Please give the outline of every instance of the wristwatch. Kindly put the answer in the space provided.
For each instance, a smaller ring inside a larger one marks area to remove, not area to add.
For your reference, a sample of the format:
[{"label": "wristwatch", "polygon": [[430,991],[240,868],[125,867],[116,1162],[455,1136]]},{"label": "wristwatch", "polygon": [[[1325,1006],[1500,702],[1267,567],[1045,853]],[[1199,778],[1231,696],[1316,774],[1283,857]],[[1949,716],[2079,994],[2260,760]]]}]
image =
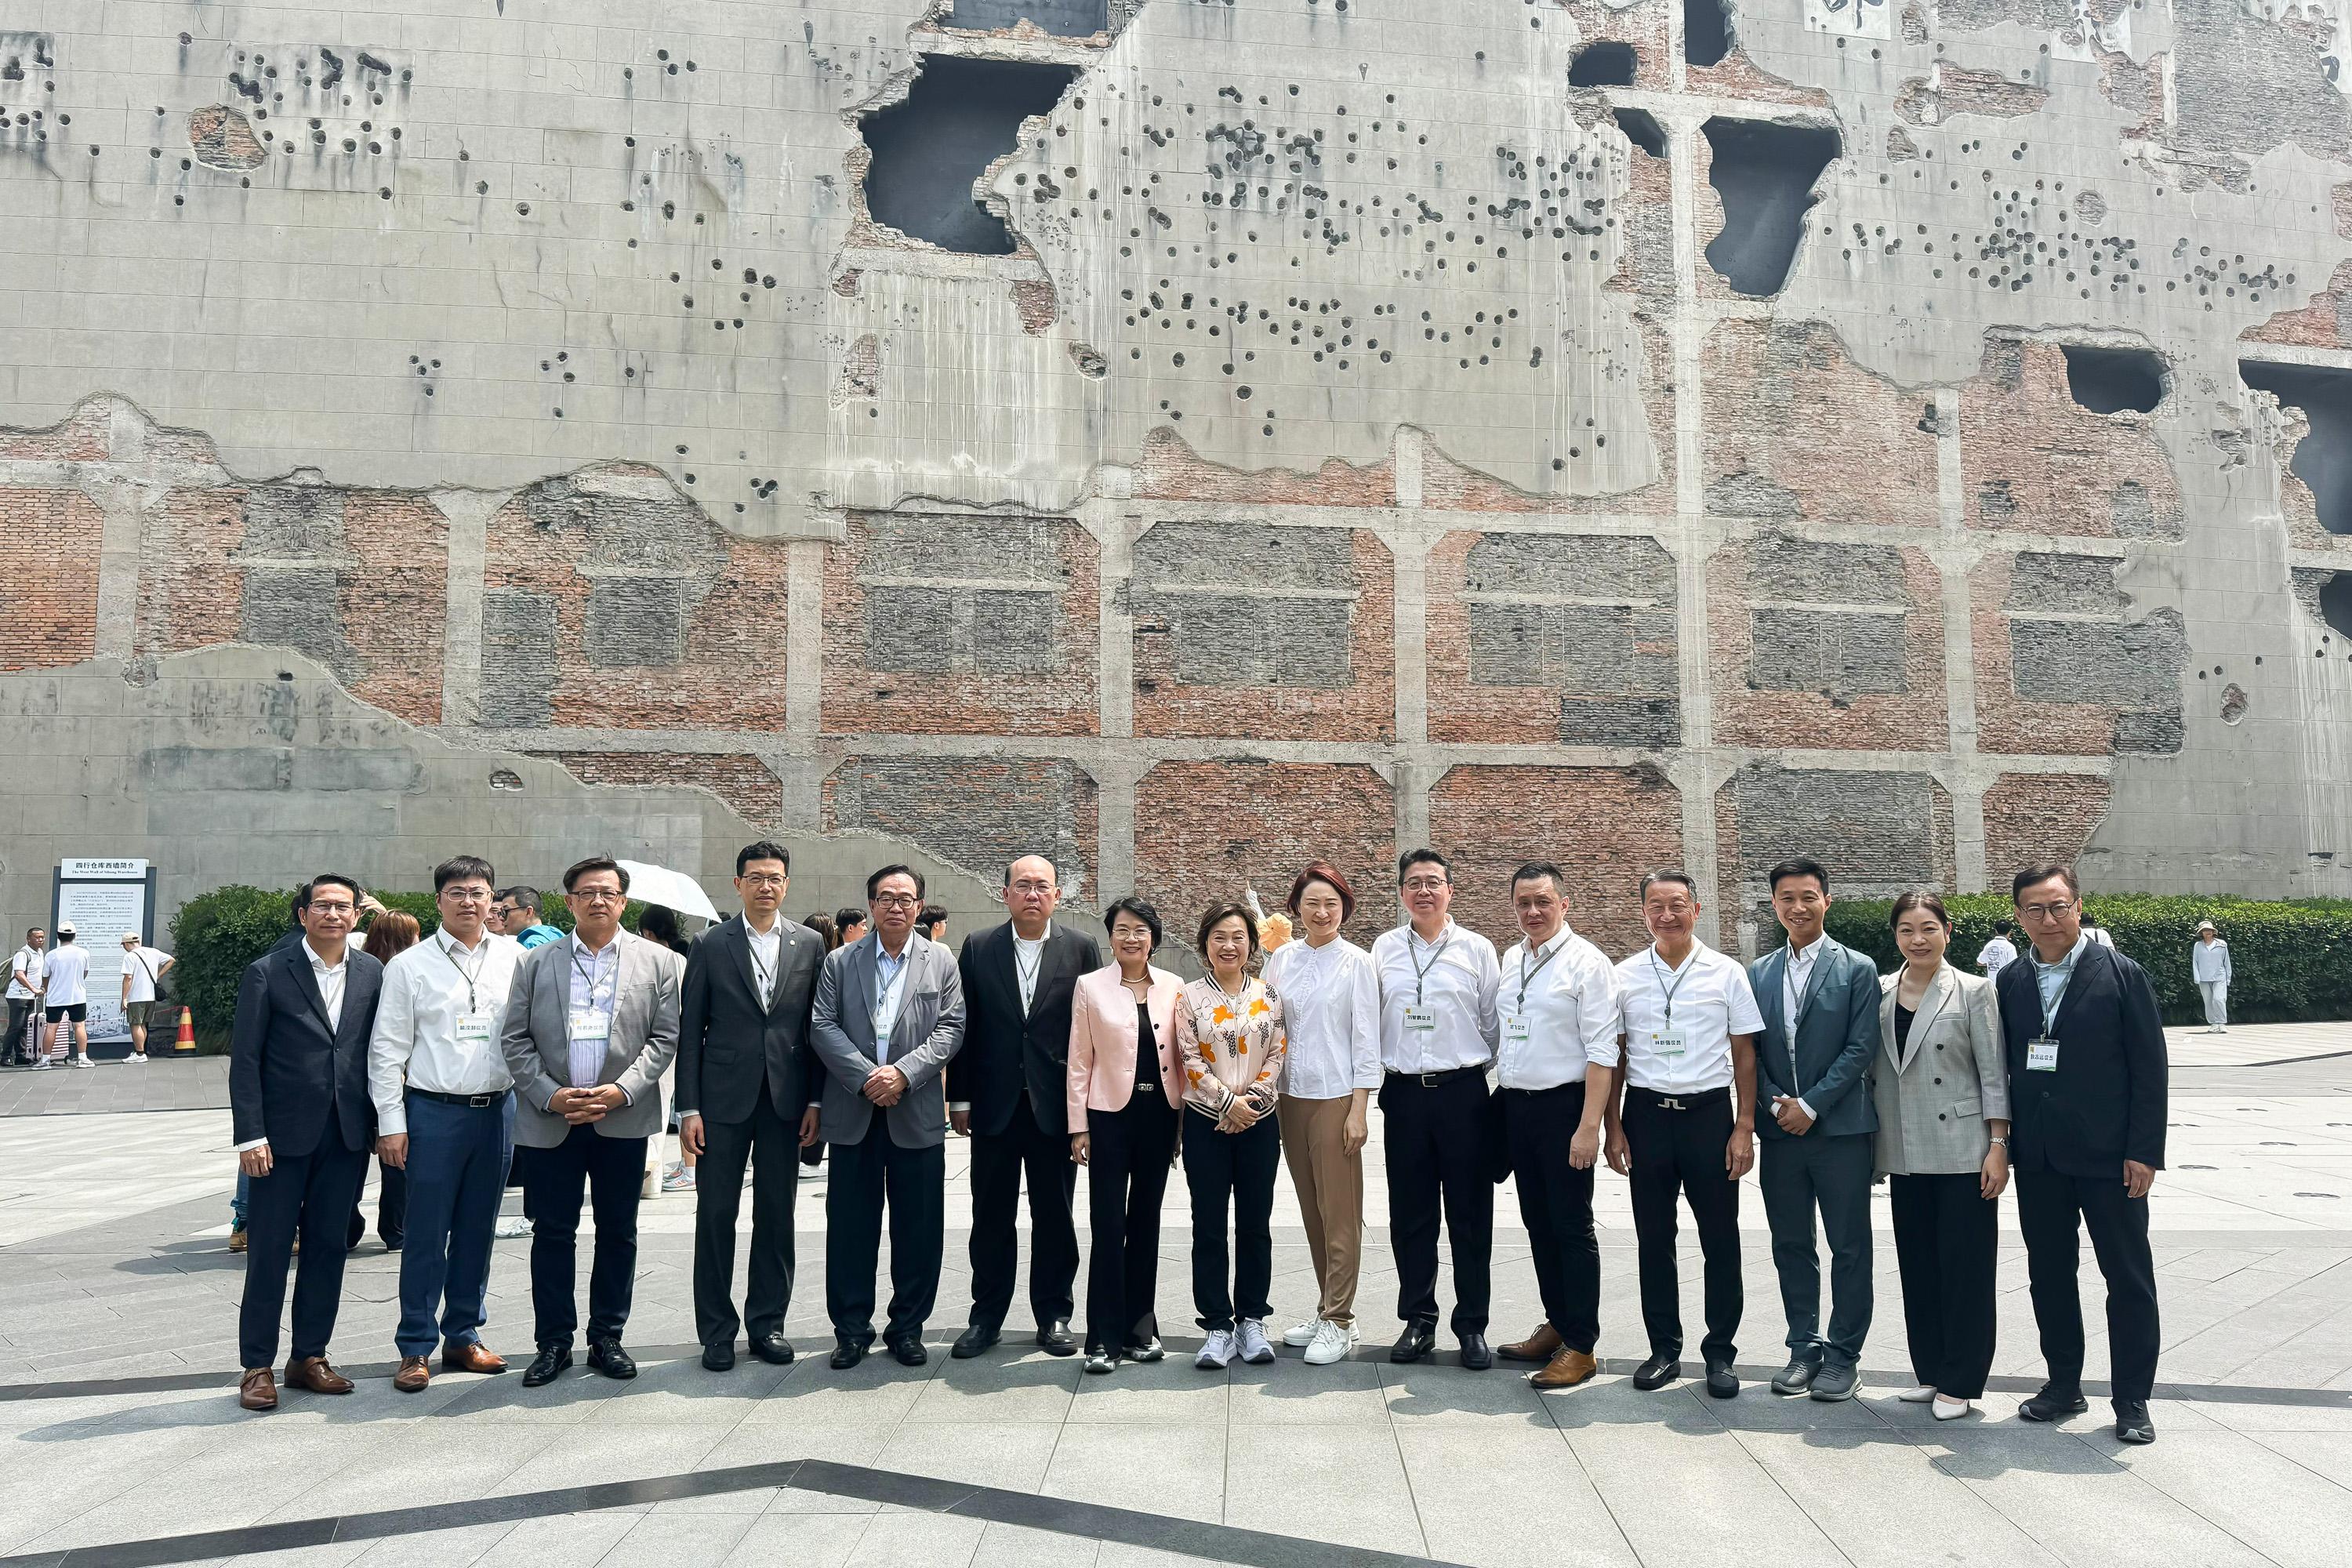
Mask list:
[{"label": "wristwatch", "polygon": [[1990,1137],[1989,1142],[1991,1145],[2006,1149],[2010,1146],[2010,1141],[2008,1137]]}]

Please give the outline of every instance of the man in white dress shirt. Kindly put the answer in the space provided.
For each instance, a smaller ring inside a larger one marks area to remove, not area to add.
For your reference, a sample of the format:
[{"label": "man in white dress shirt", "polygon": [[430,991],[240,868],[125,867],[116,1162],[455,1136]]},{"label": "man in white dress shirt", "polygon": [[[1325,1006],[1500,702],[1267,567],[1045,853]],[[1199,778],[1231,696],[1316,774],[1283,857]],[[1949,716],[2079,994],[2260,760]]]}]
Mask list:
[{"label": "man in white dress shirt", "polygon": [[1544,1363],[1528,1380],[1541,1389],[1570,1388],[1595,1375],[1601,1280],[1600,1261],[1591,1209],[1594,1176],[1619,1050],[1622,1016],[1614,968],[1597,947],[1568,927],[1565,875],[1552,861],[1532,861],[1514,873],[1511,895],[1523,938],[1501,961],[1497,1068],[1511,1162],[1546,1319],[1528,1340],[1498,1349],[1504,1359]]},{"label": "man in white dress shirt", "polygon": [[1617,966],[1624,1027],[1626,1084],[1621,1118],[1609,1128],[1608,1158],[1612,1168],[1630,1177],[1643,1317],[1653,1352],[1633,1378],[1636,1389],[1654,1390],[1679,1377],[1683,1338],[1676,1251],[1677,1198],[1686,1199],[1698,1230],[1704,1259],[1706,1336],[1702,1342],[1707,1393],[1719,1398],[1736,1396],[1735,1339],[1744,1307],[1738,1210],[1739,1183],[1753,1165],[1757,1038],[1764,1025],[1746,972],[1737,960],[1706,946],[1695,934],[1701,909],[1694,880],[1680,869],[1646,874],[1641,888],[1644,921],[1654,942]]},{"label": "man in white dress shirt", "polygon": [[515,939],[488,931],[496,872],[481,858],[460,855],[435,868],[440,929],[386,964],[370,1051],[369,1084],[378,1120],[378,1153],[383,1164],[407,1173],[407,1236],[402,1257],[395,1389],[413,1394],[430,1383],[429,1352],[439,1339],[445,1371],[502,1373],[506,1363],[479,1342],[494,1230],[512,1151],[511,1079],[500,1042],[504,1013],[522,949]]},{"label": "man in white dress shirt", "polygon": [[1450,1237],[1456,1301],[1452,1321],[1465,1368],[1483,1371],[1494,1363],[1486,1336],[1489,1312],[1494,1180],[1487,1164],[1491,1138],[1486,1075],[1497,1038],[1498,959],[1490,941],[1452,922],[1449,863],[1425,847],[1401,856],[1398,879],[1408,922],[1378,937],[1371,952],[1381,984],[1384,1153],[1402,1332],[1391,1351],[1391,1362],[1407,1364],[1433,1352],[1437,1315],[1437,1247],[1441,1214]]}]

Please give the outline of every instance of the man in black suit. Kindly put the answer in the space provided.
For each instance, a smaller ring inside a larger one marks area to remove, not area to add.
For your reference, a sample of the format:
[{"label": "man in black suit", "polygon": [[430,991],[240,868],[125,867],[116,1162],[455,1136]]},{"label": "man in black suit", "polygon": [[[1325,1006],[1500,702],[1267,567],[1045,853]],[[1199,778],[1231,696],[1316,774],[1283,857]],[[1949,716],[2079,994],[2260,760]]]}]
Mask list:
[{"label": "man in black suit", "polygon": [[2167,1110],[2167,1055],[2156,994],[2143,969],[2111,947],[2092,942],[2082,926],[2079,886],[2070,867],[2030,866],[2013,879],[2013,901],[2031,944],[2024,962],[2005,965],[1995,983],[2008,1053],[2018,1215],[2028,1257],[2031,1292],[2049,1377],[2042,1390],[2019,1406],[2027,1421],[2053,1421],[2087,1409],[2081,1384],[2084,1336],[2077,1283],[2080,1227],[2087,1228],[2105,1282],[2113,1401],[2119,1440],[2149,1443],[2156,1433],[2147,1409],[2159,1349],[2158,1309],[2148,1234],[2147,1194],[2163,1163]]},{"label": "man in black suit", "polygon": [[1075,1165],[1069,1156],[1066,1077],[1074,988],[1078,976],[1103,965],[1094,940],[1050,923],[1059,895],[1056,868],[1046,857],[1028,854],[1007,864],[1003,895],[1010,921],[966,940],[958,968],[967,1011],[964,1047],[949,1065],[947,1084],[951,1126],[971,1142],[971,1179],[972,1222],[969,1249],[974,1299],[967,1329],[952,1347],[955,1358],[973,1357],[998,1342],[1018,1274],[1017,1215],[1024,1168],[1027,1173],[1033,1253],[1028,1290],[1040,1345],[1055,1355],[1073,1355],[1077,1347],[1068,1330],[1078,1256],[1074,1219]]},{"label": "man in black suit", "polygon": [[325,1354],[337,1316],[346,1252],[342,1232],[363,1182],[375,1124],[367,1080],[369,1042],[381,986],[382,964],[349,943],[362,900],[357,883],[339,874],[314,877],[296,897],[302,941],[276,948],[246,968],[233,1023],[230,1081],[234,1136],[241,1171],[249,1180],[247,1272],[240,1313],[241,1406],[269,1411],[278,1404],[273,1374],[289,1269],[298,1233],[304,1241],[294,1295],[290,1356],[284,1373],[288,1384],[322,1394],[347,1394],[353,1385],[330,1364]]},{"label": "man in black suit", "polygon": [[[793,1215],[801,1149],[817,1138],[816,1065],[808,1047],[812,1003],[826,948],[816,933],[779,913],[789,883],[789,852],[764,839],[739,850],[734,883],[744,912],[704,932],[688,953],[683,980],[676,1090],[681,1145],[698,1157],[694,1296],[702,1365],[715,1372],[732,1368],[738,1323],[748,1328],[752,1352],[772,1364],[789,1363],[795,1352],[782,1333],[795,1268]],[[753,1215],[748,1289],[740,1320],[732,1298],[736,1226],[748,1161],[751,1167]]]}]

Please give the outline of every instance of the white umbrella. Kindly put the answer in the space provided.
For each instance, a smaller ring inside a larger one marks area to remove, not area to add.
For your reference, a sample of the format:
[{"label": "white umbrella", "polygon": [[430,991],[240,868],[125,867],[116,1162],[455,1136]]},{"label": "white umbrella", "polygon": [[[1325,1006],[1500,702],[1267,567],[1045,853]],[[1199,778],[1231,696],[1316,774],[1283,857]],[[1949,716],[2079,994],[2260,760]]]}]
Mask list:
[{"label": "white umbrella", "polygon": [[617,861],[628,877],[628,898],[716,923],[720,917],[695,879],[680,872],[646,863],[625,859]]}]

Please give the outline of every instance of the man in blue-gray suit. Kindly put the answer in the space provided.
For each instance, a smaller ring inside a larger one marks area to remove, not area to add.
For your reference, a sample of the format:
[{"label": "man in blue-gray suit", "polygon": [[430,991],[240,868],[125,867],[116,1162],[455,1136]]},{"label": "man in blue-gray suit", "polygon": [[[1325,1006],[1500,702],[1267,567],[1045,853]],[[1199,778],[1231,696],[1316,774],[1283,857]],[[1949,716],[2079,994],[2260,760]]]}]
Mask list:
[{"label": "man in blue-gray suit", "polygon": [[[1852,1398],[1857,1385],[1856,1365],[1873,1313],[1871,1203],[1876,1116],[1865,1082],[1870,1054],[1879,1043],[1880,981],[1873,961],[1825,935],[1823,925],[1831,901],[1828,873],[1817,861],[1801,858],[1781,862],[1769,873],[1773,907],[1789,942],[1751,964],[1750,980],[1766,1027],[1757,1048],[1759,1149],[1759,1173],[1788,1326],[1789,1363],[1770,1384],[1775,1393],[1832,1401]],[[1821,1332],[1821,1282],[1813,1219],[1817,1208],[1830,1246],[1832,1310],[1827,1334]]]},{"label": "man in blue-gray suit", "polygon": [[845,1371],[861,1362],[874,1336],[876,1270],[886,1202],[890,1223],[892,1293],[883,1338],[895,1358],[908,1366],[925,1363],[922,1327],[935,1302],[943,1248],[945,1105],[941,1072],[964,1041],[965,1009],[955,956],[913,931],[925,889],[919,873],[901,864],[877,870],[866,881],[872,924],[865,937],[829,954],[816,984],[810,1041],[826,1070],[820,1111],[822,1137],[831,1147],[827,1200],[826,1298],[837,1341],[830,1365]]}]

